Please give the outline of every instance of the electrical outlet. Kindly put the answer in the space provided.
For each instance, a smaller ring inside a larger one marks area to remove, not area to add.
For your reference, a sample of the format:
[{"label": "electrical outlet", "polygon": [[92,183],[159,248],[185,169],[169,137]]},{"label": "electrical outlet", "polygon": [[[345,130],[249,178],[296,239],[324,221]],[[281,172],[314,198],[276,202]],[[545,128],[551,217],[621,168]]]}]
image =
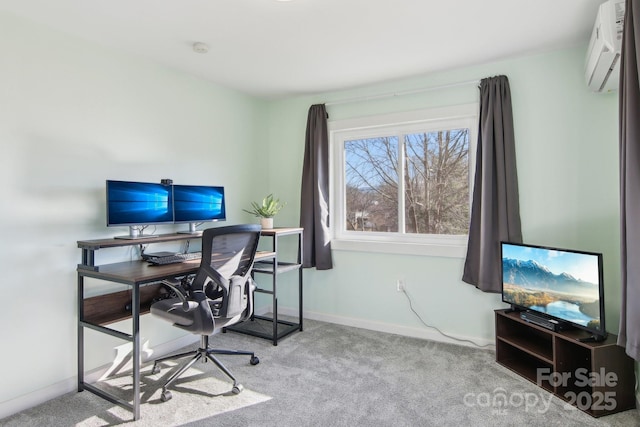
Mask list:
[{"label": "electrical outlet", "polygon": [[404,292],[405,288],[405,284],[403,279],[397,279],[396,284],[396,288],[398,292]]}]

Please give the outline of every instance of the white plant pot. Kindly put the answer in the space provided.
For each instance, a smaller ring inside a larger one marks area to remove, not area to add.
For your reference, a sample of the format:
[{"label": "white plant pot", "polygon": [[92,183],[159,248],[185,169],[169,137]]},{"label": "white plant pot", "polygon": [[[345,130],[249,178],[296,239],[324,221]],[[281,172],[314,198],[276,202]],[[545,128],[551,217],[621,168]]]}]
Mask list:
[{"label": "white plant pot", "polygon": [[262,230],[263,229],[273,229],[273,218],[260,218]]}]

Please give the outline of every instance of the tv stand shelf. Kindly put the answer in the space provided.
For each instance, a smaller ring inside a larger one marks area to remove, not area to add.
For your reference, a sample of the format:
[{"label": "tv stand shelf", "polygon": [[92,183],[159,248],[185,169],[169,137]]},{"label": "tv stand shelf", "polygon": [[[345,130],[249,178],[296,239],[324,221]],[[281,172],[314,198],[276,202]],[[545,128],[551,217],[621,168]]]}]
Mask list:
[{"label": "tv stand shelf", "polygon": [[595,342],[581,342],[587,335],[586,331],[575,329],[557,332],[543,328],[522,320],[519,313],[511,310],[496,310],[496,361],[511,370],[592,416],[597,417],[634,408],[635,404],[634,388],[635,384],[634,367],[632,359],[625,354],[624,349],[616,344],[617,336],[610,334],[605,341]]}]

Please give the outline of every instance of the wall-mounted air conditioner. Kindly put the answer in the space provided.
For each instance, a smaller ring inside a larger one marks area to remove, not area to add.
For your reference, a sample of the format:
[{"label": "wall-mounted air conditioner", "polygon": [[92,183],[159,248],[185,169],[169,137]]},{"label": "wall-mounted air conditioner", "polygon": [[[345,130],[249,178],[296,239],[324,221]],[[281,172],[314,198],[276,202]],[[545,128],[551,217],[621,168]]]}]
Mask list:
[{"label": "wall-mounted air conditioner", "polygon": [[585,78],[588,86],[594,92],[607,92],[618,89],[620,54],[624,21],[625,4],[624,0],[609,0],[600,5],[587,52],[585,71]]}]

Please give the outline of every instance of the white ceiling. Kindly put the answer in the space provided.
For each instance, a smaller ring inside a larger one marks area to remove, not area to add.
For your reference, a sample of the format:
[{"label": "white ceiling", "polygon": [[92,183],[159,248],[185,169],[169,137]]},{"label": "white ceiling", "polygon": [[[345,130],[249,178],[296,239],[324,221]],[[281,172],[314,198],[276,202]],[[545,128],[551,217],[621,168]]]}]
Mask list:
[{"label": "white ceiling", "polygon": [[[294,0],[285,2],[273,0],[0,0],[0,9],[97,43],[134,54],[256,96],[271,98],[336,90],[487,62],[507,57],[557,49],[588,42],[600,0]],[[208,54],[193,53],[193,42],[204,42],[210,46]]]}]

